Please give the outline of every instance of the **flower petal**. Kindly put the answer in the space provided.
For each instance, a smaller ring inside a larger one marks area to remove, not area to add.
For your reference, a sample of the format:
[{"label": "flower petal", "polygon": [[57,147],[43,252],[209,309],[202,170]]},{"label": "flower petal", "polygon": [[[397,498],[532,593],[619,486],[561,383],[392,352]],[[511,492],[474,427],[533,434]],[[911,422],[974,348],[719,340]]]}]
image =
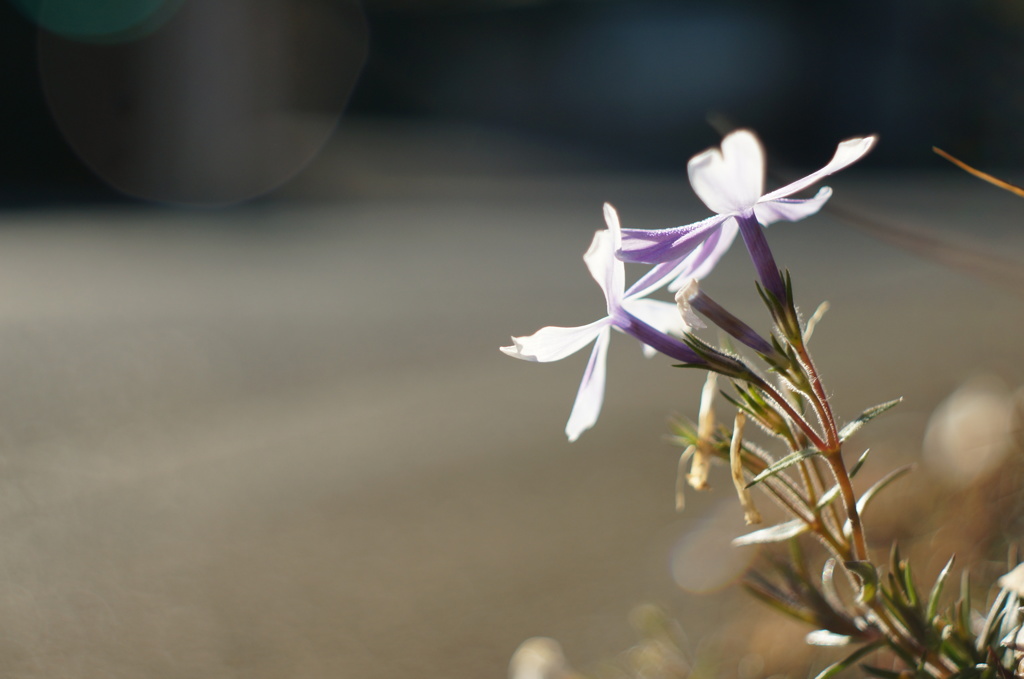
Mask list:
[{"label": "flower petal", "polygon": [[621,226],[617,211],[610,203],[606,202],[603,205],[603,213],[608,230],[612,235],[614,249],[618,249],[621,242]]},{"label": "flower petal", "polygon": [[675,292],[692,279],[701,280],[708,275],[718,262],[730,248],[739,230],[737,222],[733,217],[724,221],[721,227],[705,240],[702,244],[683,260],[677,278],[668,285],[668,291]]},{"label": "flower petal", "polygon": [[592,276],[601,288],[604,294],[609,313],[612,313],[622,300],[625,282],[625,273],[623,263],[615,257],[615,244],[618,239],[617,233],[609,229],[596,232],[591,244],[583,258],[586,265]]},{"label": "flower petal", "polygon": [[817,213],[829,199],[833,191],[828,187],[822,187],[813,198],[805,199],[778,199],[770,201],[759,202],[754,209],[757,220],[763,225],[767,226],[778,221],[797,221]]},{"label": "flower petal", "polygon": [[[728,215],[717,215],[688,225],[666,229],[655,230],[621,229],[621,244],[615,254],[621,261],[653,264],[678,260],[686,256],[711,235],[713,229],[729,218]],[[636,284],[630,289],[637,289]]]},{"label": "flower petal", "polygon": [[763,192],[765,165],[763,148],[755,135],[749,130],[741,129],[731,133],[722,140],[721,149],[711,148],[691,158],[688,164],[688,172],[691,186],[700,199],[714,212],[724,214],[743,211],[753,206]]},{"label": "flower petal", "polygon": [[596,423],[603,403],[606,378],[606,360],[611,328],[607,327],[598,335],[577,394],[575,402],[566,425],[565,432],[570,442],[577,440],[580,435]]},{"label": "flower petal", "polygon": [[625,291],[624,300],[638,299],[645,297],[663,287],[678,276],[678,272],[682,269],[684,260],[659,263],[653,267]]},{"label": "flower petal", "polygon": [[[647,299],[632,299],[624,302],[623,306],[626,311],[658,330],[664,333],[680,336],[688,329],[679,311],[675,304],[662,301]],[[643,343],[643,354],[649,358],[656,354],[657,350]]]},{"label": "flower petal", "polygon": [[807,176],[761,197],[761,202],[771,201],[792,195],[816,183],[825,177],[843,169],[861,158],[871,150],[877,141],[877,135],[868,137],[848,139],[840,143],[832,159],[826,166]]},{"label": "flower petal", "polygon": [[550,362],[560,360],[578,351],[596,338],[611,322],[608,317],[587,325],[578,327],[566,327],[550,326],[542,328],[531,336],[512,337],[513,345],[499,348],[504,353],[515,358],[535,362]]}]

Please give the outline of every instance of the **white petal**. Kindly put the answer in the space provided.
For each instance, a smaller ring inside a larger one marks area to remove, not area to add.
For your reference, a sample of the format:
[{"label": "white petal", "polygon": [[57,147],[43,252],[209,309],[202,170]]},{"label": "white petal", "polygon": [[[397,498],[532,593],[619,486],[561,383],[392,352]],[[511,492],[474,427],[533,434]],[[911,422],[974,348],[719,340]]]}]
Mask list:
[{"label": "white petal", "polygon": [[707,276],[729,249],[734,241],[739,230],[738,225],[735,219],[727,219],[721,227],[696,249],[684,259],[677,278],[668,287],[669,292],[674,292],[683,286],[690,279],[700,280]]},{"label": "white petal", "polygon": [[831,161],[823,168],[803,178],[763,196],[760,201],[770,201],[789,196],[813,185],[825,177],[843,169],[866,155],[874,146],[877,141],[877,136],[868,136],[870,137],[848,139],[840,143]]},{"label": "white petal", "polygon": [[[668,302],[646,299],[634,299],[623,302],[623,306],[626,311],[658,330],[664,333],[680,336],[688,329],[676,305]],[[649,358],[657,354],[656,350],[647,345],[643,345],[643,354]]]},{"label": "white petal", "polygon": [[615,251],[616,233],[609,229],[596,232],[589,248],[583,257],[586,265],[592,276],[604,293],[609,313],[619,304],[623,296],[625,278],[624,265],[622,261],[615,258]]},{"label": "white petal", "polygon": [[580,435],[595,424],[598,418],[603,402],[606,378],[606,357],[611,334],[610,327],[606,327],[603,331],[599,333],[589,360],[565,429],[569,442],[577,440]]},{"label": "white petal", "polygon": [[758,203],[754,209],[757,220],[763,225],[767,226],[778,221],[797,221],[817,213],[832,195],[832,190],[828,187],[822,187],[813,198],[805,199],[780,199]]},{"label": "white petal", "polygon": [[624,308],[630,313],[661,332],[679,335],[685,332],[686,328],[675,304],[670,302],[647,299],[640,299],[636,300],[630,300],[624,303]]},{"label": "white petal", "polygon": [[605,202],[603,205],[603,212],[607,227],[612,236],[614,249],[617,250],[621,247],[621,229],[620,222],[616,209],[609,203]]},{"label": "white petal", "polygon": [[560,360],[578,351],[595,339],[610,322],[608,317],[587,325],[572,328],[552,326],[542,328],[532,335],[520,337],[512,337],[513,345],[499,348],[503,353],[516,358],[536,362],[550,362]]},{"label": "white petal", "polygon": [[719,214],[741,212],[753,206],[761,196],[763,190],[765,166],[763,149],[757,137],[749,130],[736,130],[723,139],[721,149],[711,148],[691,158],[688,164],[688,172],[691,185],[697,195],[710,209]]}]

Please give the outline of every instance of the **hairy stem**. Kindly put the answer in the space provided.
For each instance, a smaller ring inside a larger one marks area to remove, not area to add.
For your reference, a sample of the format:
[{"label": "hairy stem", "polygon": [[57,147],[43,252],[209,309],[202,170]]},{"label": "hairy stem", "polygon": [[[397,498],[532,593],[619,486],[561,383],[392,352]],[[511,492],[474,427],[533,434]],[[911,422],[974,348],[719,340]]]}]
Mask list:
[{"label": "hairy stem", "polygon": [[857,506],[857,499],[840,449],[826,453],[825,457],[839,488],[845,511],[850,524],[853,549],[853,555],[856,560],[868,560],[867,546],[863,527]]}]

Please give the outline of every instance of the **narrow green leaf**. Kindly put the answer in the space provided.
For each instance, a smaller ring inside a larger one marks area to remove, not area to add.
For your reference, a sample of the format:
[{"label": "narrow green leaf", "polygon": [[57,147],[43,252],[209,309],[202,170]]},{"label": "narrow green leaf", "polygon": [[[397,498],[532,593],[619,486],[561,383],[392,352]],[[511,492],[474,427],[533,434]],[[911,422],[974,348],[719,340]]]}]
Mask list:
[{"label": "narrow green leaf", "polygon": [[899,592],[894,591],[896,577],[891,572],[887,575],[890,585],[890,589],[881,588],[880,591],[882,597],[890,614],[896,618],[902,626],[907,628],[914,635],[920,626],[914,624],[915,618],[913,609],[907,606]]},{"label": "narrow green leaf", "polygon": [[918,659],[900,645],[891,645],[887,648],[896,655],[909,667],[914,667],[917,665]]},{"label": "narrow green leaf", "polygon": [[838,497],[840,490],[838,486],[833,486],[821,496],[816,504],[816,509],[822,509],[833,501]]},{"label": "narrow green leaf", "polygon": [[933,621],[938,611],[938,603],[945,583],[955,559],[955,555],[949,559],[937,578],[931,590],[926,611],[926,621]]},{"label": "narrow green leaf", "polygon": [[900,679],[903,677],[902,673],[888,670],[864,664],[859,665],[867,674],[884,679]]},{"label": "narrow green leaf", "polygon": [[852,479],[860,471],[864,464],[871,449],[866,449],[850,470],[849,475]]},{"label": "narrow green leaf", "polygon": [[[890,561],[889,565],[890,575],[894,578],[902,579],[901,572],[901,560],[899,551],[898,542],[894,541],[891,546],[890,553]],[[902,595],[902,587],[900,587],[900,592]]]},{"label": "narrow green leaf", "polygon": [[805,449],[791,454],[777,461],[756,476],[745,486],[749,488],[764,480],[777,474],[785,469],[813,456],[821,454],[818,450],[812,449]]},{"label": "narrow green leaf", "polygon": [[986,664],[967,666],[951,676],[950,679],[982,679],[986,678],[991,679],[994,675]]},{"label": "narrow green leaf", "polygon": [[866,508],[875,495],[893,481],[910,471],[914,465],[908,465],[892,471],[869,488],[856,503],[858,513],[863,514]]},{"label": "narrow green leaf", "polygon": [[795,602],[784,596],[774,588],[762,587],[760,583],[744,582],[744,588],[753,596],[780,612],[801,621],[813,625],[817,623],[813,613]]},{"label": "narrow green leaf", "polygon": [[917,608],[920,601],[919,593],[913,580],[911,567],[908,561],[901,562],[902,570],[904,591],[907,596],[907,599],[910,606]]},{"label": "narrow green leaf", "polygon": [[858,649],[844,659],[829,666],[815,677],[815,679],[830,679],[851,666],[862,658],[879,649],[882,645],[882,641],[877,641],[866,645]]},{"label": "narrow green leaf", "polygon": [[840,440],[844,442],[855,433],[869,421],[900,403],[904,399],[900,398],[874,406],[865,410],[860,416],[843,427],[839,433]]},{"label": "narrow green leaf", "polygon": [[804,552],[799,540],[790,540],[787,545],[790,557],[790,565],[799,582],[809,586],[810,581],[810,577]]},{"label": "narrow green leaf", "polygon": [[807,531],[810,527],[801,519],[797,519],[749,533],[734,539],[731,544],[735,546],[744,546],[758,544],[775,543],[787,540]]},{"label": "narrow green leaf", "polygon": [[942,639],[939,648],[939,652],[952,660],[957,666],[962,666],[973,662],[973,656],[969,650],[965,649],[961,641],[951,637]]},{"label": "narrow green leaf", "polygon": [[966,637],[969,633],[969,629],[963,625],[965,618],[963,608],[964,610],[963,600],[958,600],[954,602],[952,612],[952,625],[956,636],[961,637]]},{"label": "narrow green leaf", "polygon": [[834,574],[837,563],[834,558],[828,558],[823,566],[821,578],[822,588],[822,594],[825,600],[832,609],[838,611],[843,611],[846,607],[839,594],[835,582]]},{"label": "narrow green leaf", "polygon": [[961,591],[959,605],[960,603],[960,618],[959,622],[964,633],[968,633],[971,627],[970,623],[971,599],[970,592],[970,576],[969,571],[965,569],[962,573],[961,578]]},{"label": "narrow green leaf", "polygon": [[763,288],[759,282],[755,282],[755,286],[759,294],[766,305],[770,310],[774,308],[773,300],[775,300],[774,294],[773,295]]},{"label": "narrow green leaf", "polygon": [[983,626],[977,638],[976,649],[980,653],[985,647],[991,647],[994,639],[1006,612],[1008,600],[1011,598],[1011,592],[1005,589],[1001,589],[987,615]]}]

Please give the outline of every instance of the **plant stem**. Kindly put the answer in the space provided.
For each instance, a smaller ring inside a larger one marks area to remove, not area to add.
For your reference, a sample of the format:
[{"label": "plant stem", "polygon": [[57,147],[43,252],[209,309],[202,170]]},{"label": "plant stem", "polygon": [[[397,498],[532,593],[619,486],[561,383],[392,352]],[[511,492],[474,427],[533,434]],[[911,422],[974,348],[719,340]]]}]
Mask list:
[{"label": "plant stem", "polygon": [[838,449],[841,444],[833,412],[819,376],[805,344],[801,341],[795,347],[807,376],[809,378],[813,393],[812,401],[822,423],[826,440],[829,450]]},{"label": "plant stem", "polygon": [[863,528],[857,506],[857,499],[847,470],[840,449],[826,453],[825,458],[832,472],[840,491],[847,517],[850,523],[854,558],[858,560],[868,560],[868,555],[866,541]]},{"label": "plant stem", "polygon": [[824,452],[828,447],[822,439],[810,426],[806,421],[781,394],[765,381],[759,379],[755,386],[760,389],[774,401],[799,428],[817,450]]}]

